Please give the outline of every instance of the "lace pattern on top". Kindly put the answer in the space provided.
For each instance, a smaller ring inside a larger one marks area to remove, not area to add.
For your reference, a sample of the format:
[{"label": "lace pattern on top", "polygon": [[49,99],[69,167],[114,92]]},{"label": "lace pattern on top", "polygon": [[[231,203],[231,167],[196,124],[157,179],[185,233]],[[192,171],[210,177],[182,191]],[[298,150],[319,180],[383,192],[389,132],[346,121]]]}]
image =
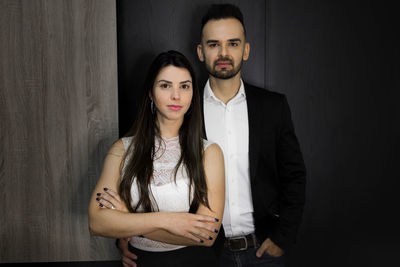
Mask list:
[{"label": "lace pattern on top", "polygon": [[[176,181],[174,178],[175,168],[181,155],[181,151],[179,141],[179,136],[168,139],[156,140],[156,150],[154,160],[154,165],[153,178],[151,182],[150,187],[152,194],[151,200],[153,201],[153,206],[158,208],[159,211],[172,212],[188,212],[190,207],[190,203],[193,197],[189,195],[189,179],[185,168],[181,164],[176,174]],[[131,245],[139,249],[150,251],[165,251],[178,249],[184,247],[135,236],[130,239]],[[135,179],[131,189],[132,199],[132,206],[136,206],[139,199],[138,197],[139,193],[137,184]],[[126,152],[132,141],[132,137],[122,138]],[[124,174],[125,167],[131,156],[127,155],[122,171]],[[212,143],[204,139],[204,150]],[[138,210],[139,212],[144,210],[139,207]]]}]

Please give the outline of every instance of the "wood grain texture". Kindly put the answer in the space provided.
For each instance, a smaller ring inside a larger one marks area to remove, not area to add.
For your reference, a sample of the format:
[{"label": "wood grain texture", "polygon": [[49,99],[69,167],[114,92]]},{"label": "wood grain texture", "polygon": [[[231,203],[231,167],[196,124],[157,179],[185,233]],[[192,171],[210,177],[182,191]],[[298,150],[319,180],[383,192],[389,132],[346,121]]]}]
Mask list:
[{"label": "wood grain texture", "polygon": [[90,237],[87,224],[87,211],[90,195],[98,178],[104,157],[109,147],[118,136],[116,34],[115,1],[47,1],[41,0],[9,1],[1,0],[0,5],[0,118],[1,124],[0,147],[0,193],[2,197],[0,204],[0,262],[72,261],[118,259],[112,240]]}]

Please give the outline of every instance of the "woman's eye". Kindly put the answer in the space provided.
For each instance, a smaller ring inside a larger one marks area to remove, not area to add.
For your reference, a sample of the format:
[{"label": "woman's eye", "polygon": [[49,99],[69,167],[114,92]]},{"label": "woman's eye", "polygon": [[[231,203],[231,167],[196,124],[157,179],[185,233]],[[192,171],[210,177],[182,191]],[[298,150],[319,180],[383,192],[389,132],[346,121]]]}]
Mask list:
[{"label": "woman's eye", "polygon": [[166,84],[161,84],[160,87],[164,89],[168,88],[169,86],[169,85],[165,83]]},{"label": "woman's eye", "polygon": [[183,89],[189,89],[190,87],[190,85],[184,84],[182,86]]}]

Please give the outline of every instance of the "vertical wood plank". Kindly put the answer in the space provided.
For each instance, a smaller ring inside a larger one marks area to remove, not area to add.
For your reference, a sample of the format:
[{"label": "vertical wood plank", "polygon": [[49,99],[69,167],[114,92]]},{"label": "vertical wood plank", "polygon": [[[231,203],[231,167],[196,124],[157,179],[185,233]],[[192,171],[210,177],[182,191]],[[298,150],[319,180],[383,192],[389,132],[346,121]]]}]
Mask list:
[{"label": "vertical wood plank", "polygon": [[118,258],[112,240],[90,237],[87,224],[87,208],[91,192],[97,180],[105,153],[118,135],[116,41],[116,24],[115,1],[44,1],[1,1],[0,52],[1,59],[0,96],[0,117],[1,121],[0,192],[4,198],[0,203],[1,212],[0,225],[0,262],[100,260]]}]

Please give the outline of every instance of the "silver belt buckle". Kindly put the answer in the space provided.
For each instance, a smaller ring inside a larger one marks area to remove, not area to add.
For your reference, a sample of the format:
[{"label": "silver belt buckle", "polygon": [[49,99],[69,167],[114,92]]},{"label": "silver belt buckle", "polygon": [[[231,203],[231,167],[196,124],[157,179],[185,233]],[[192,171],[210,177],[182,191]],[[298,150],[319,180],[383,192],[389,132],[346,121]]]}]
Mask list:
[{"label": "silver belt buckle", "polygon": [[[229,247],[231,251],[240,251],[247,250],[248,246],[248,242],[247,241],[246,236],[241,236],[239,237],[235,237],[229,238]],[[232,249],[230,246],[230,241],[233,240],[238,240],[240,239],[244,239],[245,243],[245,247],[243,248],[236,249]]]}]

